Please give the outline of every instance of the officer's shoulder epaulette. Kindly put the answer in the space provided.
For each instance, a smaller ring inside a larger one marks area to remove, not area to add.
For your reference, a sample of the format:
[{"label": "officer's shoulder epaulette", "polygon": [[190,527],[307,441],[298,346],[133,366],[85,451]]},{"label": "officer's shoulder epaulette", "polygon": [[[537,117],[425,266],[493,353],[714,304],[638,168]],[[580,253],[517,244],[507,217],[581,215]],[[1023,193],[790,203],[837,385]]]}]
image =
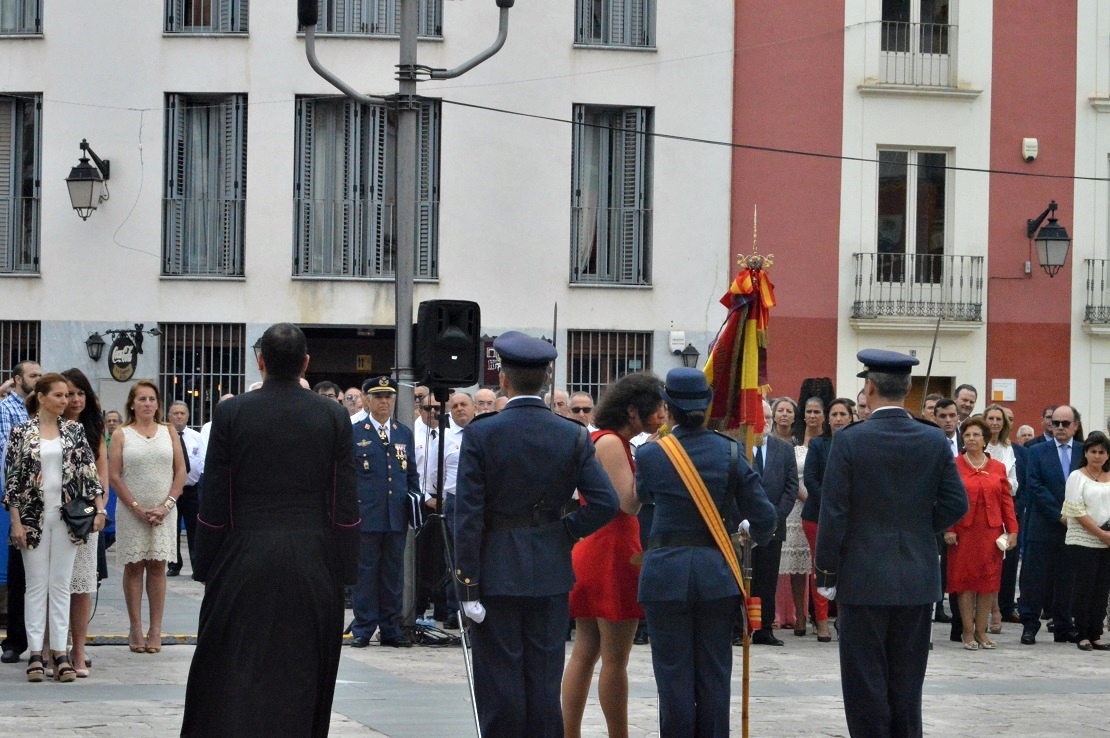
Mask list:
[{"label": "officer's shoulder epaulette", "polygon": [[469,425],[482,420],[490,418],[499,414],[499,411],[490,411],[490,412],[479,414],[472,418],[468,424]]}]

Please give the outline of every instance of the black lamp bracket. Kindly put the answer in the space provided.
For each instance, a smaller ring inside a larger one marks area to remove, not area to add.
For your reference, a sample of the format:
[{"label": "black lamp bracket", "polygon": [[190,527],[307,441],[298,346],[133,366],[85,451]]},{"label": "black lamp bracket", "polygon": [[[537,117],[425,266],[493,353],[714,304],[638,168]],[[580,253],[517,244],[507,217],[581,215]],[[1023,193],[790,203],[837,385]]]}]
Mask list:
[{"label": "black lamp bracket", "polygon": [[82,139],[80,146],[81,150],[89,155],[105,181],[109,180],[110,176],[110,161],[100,159],[88,144],[86,139]]},{"label": "black lamp bracket", "polygon": [[1042,223],[1051,213],[1053,217],[1049,218],[1050,223],[1056,221],[1055,212],[1058,206],[1056,201],[1052,200],[1046,210],[1039,215],[1036,219],[1029,219],[1027,222],[1027,238],[1033,239]]}]

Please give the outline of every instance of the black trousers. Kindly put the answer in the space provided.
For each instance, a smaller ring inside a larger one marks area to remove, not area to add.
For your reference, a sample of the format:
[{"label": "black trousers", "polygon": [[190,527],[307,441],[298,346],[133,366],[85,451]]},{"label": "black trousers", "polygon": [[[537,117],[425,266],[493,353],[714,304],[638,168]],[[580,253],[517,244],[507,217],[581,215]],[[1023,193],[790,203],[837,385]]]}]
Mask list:
[{"label": "black trousers", "polygon": [[1073,545],[1068,547],[1070,563],[1075,573],[1072,607],[1075,620],[1075,627],[1079,634],[1079,640],[1098,641],[1101,637],[1107,612],[1107,601],[1110,596],[1110,548],[1095,548]]},{"label": "black trousers", "polygon": [[774,540],[763,546],[757,546],[752,549],[752,574],[751,595],[761,598],[762,614],[762,630],[770,634],[776,615],[776,606],[775,602],[779,567],[783,542],[778,540]]},{"label": "black trousers", "polygon": [[999,595],[999,608],[1003,619],[1016,612],[1016,603],[1015,594],[1020,556],[1019,547],[1006,551],[1002,571]]},{"label": "black trousers", "polygon": [[26,579],[22,555],[19,549],[9,546],[8,551],[7,576],[8,599],[7,606],[7,635],[0,644],[0,649],[6,651],[10,650],[20,654],[27,650],[28,646],[24,615],[25,607]]},{"label": "black trousers", "polygon": [[1071,630],[1071,602],[1075,570],[1068,560],[1070,553],[1062,538],[1058,541],[1049,542],[1029,540],[1025,541],[1024,560],[1020,577],[1021,596],[1019,603],[1019,613],[1025,630],[1035,634],[1040,628],[1039,616],[1042,610],[1047,608],[1052,617],[1055,637],[1062,638]]},{"label": "black trousers", "polygon": [[839,611],[839,641],[842,687],[847,725],[852,738],[919,738],[922,734],[921,698],[929,651],[933,604],[913,606],[866,606],[841,603]]},{"label": "black trousers", "polygon": [[[195,565],[194,544],[199,506],[198,490],[196,486],[185,486],[177,502],[177,508],[185,529],[191,567]],[[176,570],[180,571],[183,564],[180,543],[180,535],[177,535],[177,553]]]},{"label": "black trousers", "polygon": [[565,658],[565,634],[569,612],[568,593],[545,597],[482,596],[482,602],[487,612],[483,623],[471,625],[470,634],[473,651],[474,688],[482,736],[526,736],[530,738],[553,738],[563,736],[560,690]]}]

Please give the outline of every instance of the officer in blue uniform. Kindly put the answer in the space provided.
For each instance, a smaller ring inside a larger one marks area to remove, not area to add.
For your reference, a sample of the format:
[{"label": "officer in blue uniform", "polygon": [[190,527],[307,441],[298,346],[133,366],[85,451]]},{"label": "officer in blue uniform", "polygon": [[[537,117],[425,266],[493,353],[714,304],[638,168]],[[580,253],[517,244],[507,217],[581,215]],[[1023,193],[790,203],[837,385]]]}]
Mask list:
[{"label": "officer in blue uniform", "polygon": [[380,642],[382,646],[404,647],[412,645],[401,630],[401,614],[403,602],[404,554],[408,523],[409,493],[419,494],[419,479],[414,457],[414,438],[411,429],[392,418],[397,388],[396,382],[387,375],[366,379],[362,386],[363,397],[369,416],[353,426],[355,462],[361,519],[358,581],[352,592],[354,612],[353,647],[366,647],[376,630],[380,630]]},{"label": "officer in blue uniform", "polygon": [[[500,385],[510,400],[502,412],[473,419],[462,437],[455,500],[456,586],[463,611],[474,622],[470,629],[474,666],[474,686],[481,730],[484,736],[562,736],[560,688],[565,658],[565,634],[569,616],[568,595],[574,583],[571,555],[572,544],[606,525],[616,514],[620,503],[609,479],[598,461],[584,426],[550,412],[538,395],[548,376],[547,366],[557,355],[553,345],[512,330],[498,336],[493,345],[501,360]],[[565,516],[561,513],[576,488],[586,503]]]},{"label": "officer in blue uniform", "polygon": [[[635,455],[637,496],[644,503],[654,503],[655,509],[641,572],[639,594],[651,634],[652,661],[659,695],[660,731],[661,738],[684,738],[728,735],[733,624],[742,605],[738,583],[673,464],[658,443],[643,444]],[[759,546],[770,542],[777,524],[777,511],[767,498],[757,473],[748,465],[742,448],[732,438],[704,429],[705,413],[713,397],[702,370],[678,367],[668,372],[663,393],[674,427],[673,432],[701,476],[720,514],[727,521],[747,520],[751,537]]]},{"label": "officer in blue uniform", "polygon": [[872,412],[868,420],[847,426],[834,436],[824,477],[815,556],[818,590],[838,603],[839,644],[842,687],[848,731],[853,738],[912,738],[922,735],[921,697],[928,657],[933,607],[941,584],[935,537],[961,519],[968,509],[968,498],[943,431],[927,421],[918,421],[902,408],[917,359],[897,352],[869,349],[856,356],[867,368],[857,376],[866,380],[863,393]]}]

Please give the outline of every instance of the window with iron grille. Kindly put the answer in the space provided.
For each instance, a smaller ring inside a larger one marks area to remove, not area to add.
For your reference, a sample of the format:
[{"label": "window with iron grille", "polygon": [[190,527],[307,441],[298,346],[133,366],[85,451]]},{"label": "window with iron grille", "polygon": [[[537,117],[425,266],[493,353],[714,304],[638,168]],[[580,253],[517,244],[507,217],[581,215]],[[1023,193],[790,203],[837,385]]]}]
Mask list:
[{"label": "window with iron grille", "polygon": [[0,384],[12,376],[12,370],[16,363],[26,360],[38,362],[40,354],[41,324],[37,321],[6,321],[0,320]]},{"label": "window with iron grille", "polygon": [[[293,276],[310,277],[390,278],[395,274],[396,172],[396,114],[384,107],[358,104],[344,97],[302,97],[296,103]],[[415,278],[437,278],[440,101],[423,100],[419,109]]]},{"label": "window with iron grille", "polygon": [[572,167],[571,282],[581,284],[647,285],[651,282],[652,197],[652,110],[648,108],[618,108],[577,105],[574,109]]},{"label": "window with iron grille", "polygon": [[567,345],[567,391],[569,395],[579,391],[587,392],[597,401],[604,390],[610,383],[631,372],[651,370],[652,342],[653,334],[649,332],[568,330]]},{"label": "window with iron grille", "polygon": [[[318,16],[317,33],[377,36],[397,36],[400,32],[400,13],[402,0],[318,0]],[[418,37],[442,37],[442,0],[419,0]]]},{"label": "window with iron grille", "polygon": [[13,274],[37,274],[39,270],[40,236],[41,99],[41,95],[0,96],[0,273]]},{"label": "window with iron grille", "polygon": [[0,0],[0,34],[42,34],[42,0]]},{"label": "window with iron grille", "polygon": [[190,413],[190,425],[198,428],[210,420],[214,408],[221,396],[228,393],[239,394],[245,389],[245,324],[181,323],[160,323],[160,376],[163,401],[163,413],[173,401],[183,401],[188,405]]},{"label": "window with iron grille", "polygon": [[248,32],[249,9],[249,0],[166,0],[165,5],[166,18],[164,29],[166,33],[181,33],[244,34]]},{"label": "window with iron grille", "polygon": [[576,0],[576,43],[603,46],[655,47],[655,0]]},{"label": "window with iron grille", "polygon": [[163,207],[162,274],[178,276],[242,276],[246,193],[247,117],[246,95],[199,96],[171,93],[166,96],[165,137],[165,185]]}]

